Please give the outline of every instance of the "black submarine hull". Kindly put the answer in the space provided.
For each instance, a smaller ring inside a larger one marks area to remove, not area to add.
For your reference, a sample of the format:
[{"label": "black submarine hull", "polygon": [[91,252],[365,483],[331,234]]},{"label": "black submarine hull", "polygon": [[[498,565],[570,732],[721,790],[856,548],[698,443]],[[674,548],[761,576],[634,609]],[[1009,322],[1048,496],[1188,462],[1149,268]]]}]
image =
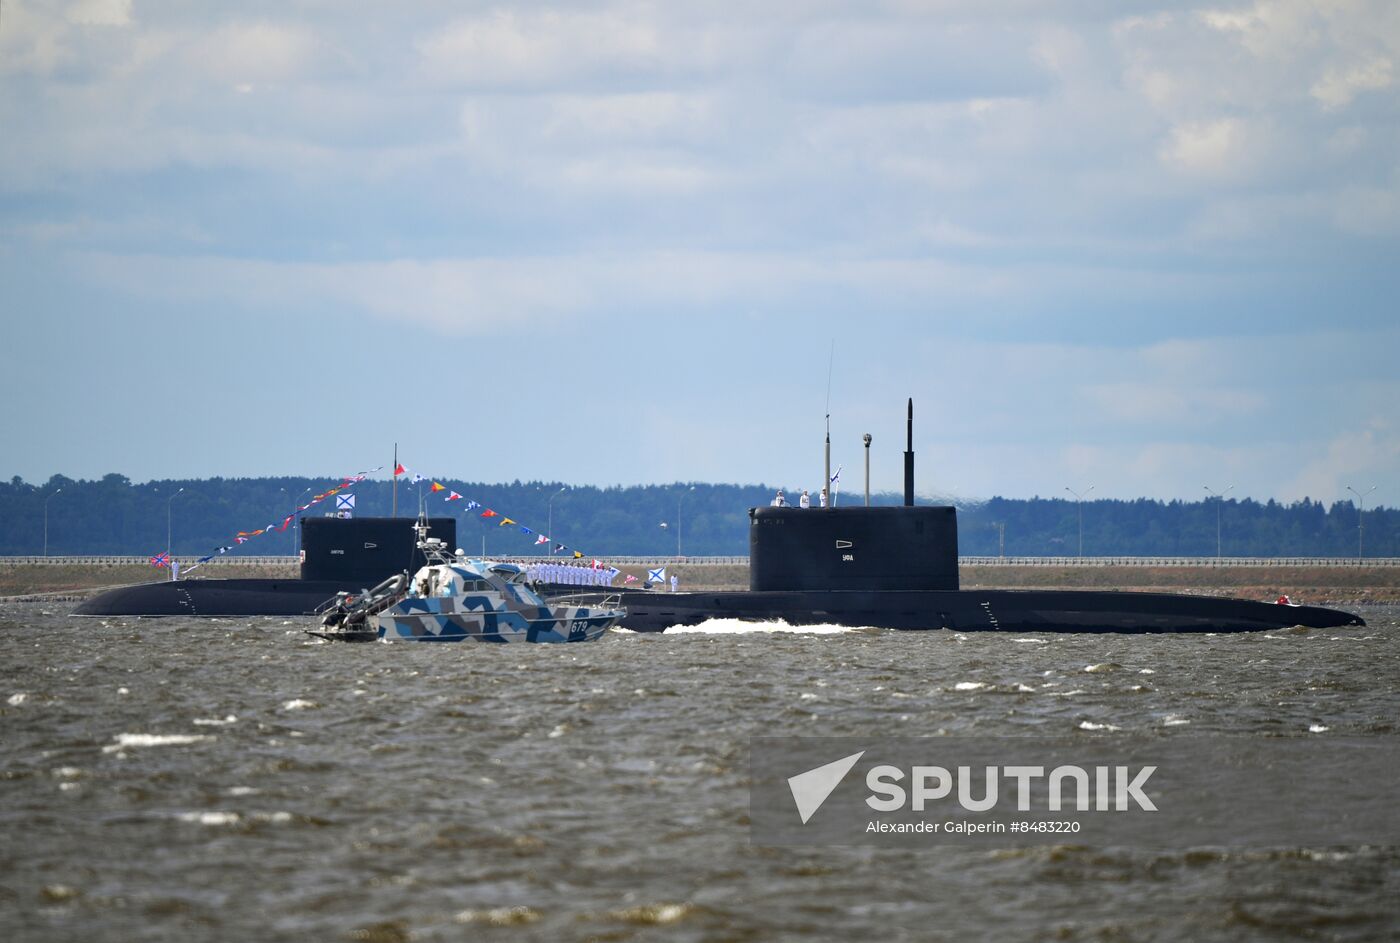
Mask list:
[{"label": "black submarine hull", "polygon": [[[400,571],[414,572],[427,561],[418,547],[413,518],[304,518],[301,522],[302,547],[299,579],[213,579],[191,578],[126,586],[104,591],[82,602],[71,614],[78,616],[175,616],[218,617],[310,615],[340,592],[357,593]],[[455,542],[456,521],[452,518],[429,518],[429,532],[451,547]]]},{"label": "black submarine hull", "polygon": [[344,580],[190,579],[125,586],[103,592],[81,603],[71,614],[79,616],[180,616],[203,617],[280,616],[310,615],[339,592],[357,592],[360,586],[347,584]]},{"label": "black submarine hull", "polygon": [[895,507],[796,508],[782,507],[750,508],[750,586],[748,592],[698,593],[628,593],[623,600],[628,613],[621,626],[645,633],[717,619],[782,621],[790,625],[830,624],[913,630],[1114,633],[1228,633],[1305,626],[1323,628],[1366,624],[1360,617],[1342,611],[1213,596],[1081,590],[963,590],[959,583],[957,510],[951,506],[914,506],[912,400],[909,405],[909,435],[905,461],[905,506]]},{"label": "black submarine hull", "polygon": [[904,630],[1108,633],[1232,633],[1304,626],[1318,628],[1366,625],[1363,619],[1353,614],[1323,607],[1283,605],[1235,598],[1128,592],[1050,590],[832,591],[745,591],[700,593],[628,592],[622,597],[627,613],[620,626],[638,632],[660,632],[672,627],[694,625],[714,619],[810,625],[829,624]]}]

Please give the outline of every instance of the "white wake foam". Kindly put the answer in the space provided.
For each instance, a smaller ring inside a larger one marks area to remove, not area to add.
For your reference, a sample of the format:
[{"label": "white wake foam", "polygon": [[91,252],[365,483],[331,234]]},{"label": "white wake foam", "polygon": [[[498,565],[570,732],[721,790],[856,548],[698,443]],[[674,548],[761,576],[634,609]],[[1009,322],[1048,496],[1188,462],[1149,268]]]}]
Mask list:
[{"label": "white wake foam", "polygon": [[166,735],[121,733],[114,738],[116,742],[103,747],[103,753],[114,753],[128,748],[191,744],[217,739],[208,735],[190,735],[176,734]]},{"label": "white wake foam", "polygon": [[812,625],[790,625],[781,620],[768,622],[748,622],[735,619],[711,619],[695,625],[669,627],[664,634],[712,634],[721,635],[767,633],[824,634],[837,634],[854,631],[852,627],[828,624]]}]

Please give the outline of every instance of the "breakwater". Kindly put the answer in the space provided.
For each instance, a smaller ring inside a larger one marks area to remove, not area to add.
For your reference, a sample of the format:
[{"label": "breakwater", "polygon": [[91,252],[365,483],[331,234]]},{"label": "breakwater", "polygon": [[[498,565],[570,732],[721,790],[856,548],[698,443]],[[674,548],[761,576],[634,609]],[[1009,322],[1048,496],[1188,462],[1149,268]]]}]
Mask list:
[{"label": "breakwater", "polygon": [[[962,558],[959,577],[963,588],[1094,589],[1199,593],[1271,600],[1284,593],[1299,601],[1318,604],[1340,604],[1400,602],[1400,567],[1390,560],[1347,560],[1330,558],[1263,560],[1164,558]],[[165,579],[168,574],[140,557],[0,558],[0,599],[42,595],[77,600],[104,588]],[[606,558],[605,562],[620,569],[619,586],[631,574],[635,585],[646,580],[650,568],[665,566],[668,577],[676,574],[681,590],[732,590],[748,588],[747,557],[666,559]],[[298,571],[295,557],[258,557],[228,559],[207,564],[190,574],[192,578],[294,578]]]}]

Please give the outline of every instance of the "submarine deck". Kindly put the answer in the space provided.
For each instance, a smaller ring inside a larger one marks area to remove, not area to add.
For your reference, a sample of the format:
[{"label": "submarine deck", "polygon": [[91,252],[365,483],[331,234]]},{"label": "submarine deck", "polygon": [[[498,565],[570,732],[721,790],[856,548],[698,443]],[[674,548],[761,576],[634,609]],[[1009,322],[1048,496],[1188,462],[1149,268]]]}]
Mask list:
[{"label": "submarine deck", "polygon": [[783,621],[791,625],[831,624],[909,630],[1142,633],[1259,631],[1300,625],[1319,628],[1366,624],[1360,617],[1343,611],[1319,607],[1285,605],[1225,597],[1154,593],[1060,590],[882,591],[758,591],[674,593],[638,591],[625,593],[623,603],[629,613],[620,626],[639,632],[657,632],[674,625],[692,625],[712,619],[737,619],[745,621]]}]

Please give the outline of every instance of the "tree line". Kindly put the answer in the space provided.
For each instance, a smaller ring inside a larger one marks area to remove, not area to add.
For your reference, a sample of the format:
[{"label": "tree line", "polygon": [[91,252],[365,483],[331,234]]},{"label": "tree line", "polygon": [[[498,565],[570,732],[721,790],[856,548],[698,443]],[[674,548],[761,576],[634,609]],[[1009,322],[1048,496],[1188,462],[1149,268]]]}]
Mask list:
[{"label": "tree line", "polygon": [[[1350,500],[1326,504],[1308,499],[1290,503],[1245,499],[1181,501],[1099,499],[1082,503],[1059,498],[997,499],[958,503],[961,554],[993,557],[1003,550],[1007,556],[1073,556],[1079,551],[1081,511],[1083,551],[1086,556],[1212,556],[1217,549],[1217,513],[1221,551],[1226,556],[1356,556],[1363,536],[1365,556],[1400,557],[1400,510],[1378,506],[1365,509],[1363,533],[1357,506]],[[52,555],[151,555],[170,547],[178,556],[201,556],[233,543],[237,532],[274,528],[236,548],[234,555],[290,555],[298,548],[296,527],[277,530],[288,513],[338,482],[301,477],[167,480],[135,483],[114,472],[96,480],[75,480],[57,474],[41,485],[15,478],[0,485],[0,556],[37,555],[46,551]],[[688,483],[621,487],[569,486],[559,482],[476,483],[443,479],[441,483],[465,499],[448,503],[427,484],[398,483],[397,510],[400,517],[416,515],[420,499],[432,515],[457,517],[458,544],[470,552],[512,557],[539,552],[534,537],[466,508],[468,499],[526,526],[591,555],[684,556],[747,555],[749,507],[767,506],[776,489],[767,485]],[[392,484],[367,480],[352,486],[357,516],[388,516],[394,504]],[[873,494],[872,503],[895,506],[903,500],[898,493]],[[305,515],[334,514],[333,498],[306,510]],[[839,495],[839,505],[860,504],[862,496]],[[922,497],[918,503],[947,503]]]}]

